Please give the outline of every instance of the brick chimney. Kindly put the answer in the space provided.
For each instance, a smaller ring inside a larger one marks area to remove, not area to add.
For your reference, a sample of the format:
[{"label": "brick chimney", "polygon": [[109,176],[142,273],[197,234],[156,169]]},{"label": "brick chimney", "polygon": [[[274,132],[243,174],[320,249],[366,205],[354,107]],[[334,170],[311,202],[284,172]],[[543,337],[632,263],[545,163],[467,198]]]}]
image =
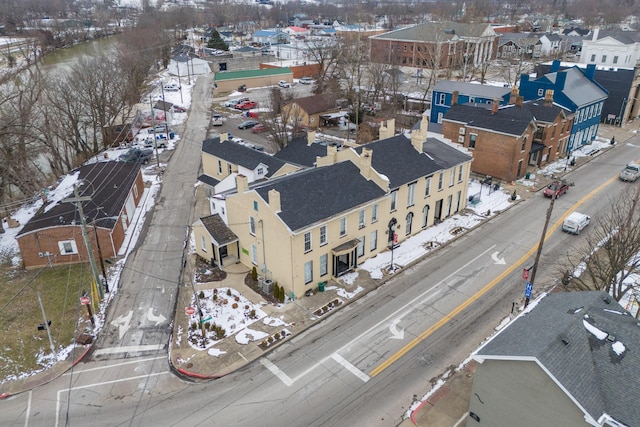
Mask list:
[{"label": "brick chimney", "polygon": [[220,141],[221,143],[230,140],[228,132],[224,132],[220,134]]},{"label": "brick chimney", "polygon": [[596,41],[598,40],[599,32],[599,27],[596,27],[593,32],[592,41]]},{"label": "brick chimney", "polygon": [[382,122],[379,131],[379,139],[381,140],[390,138],[394,136],[395,132],[395,118],[391,118],[386,120]]},{"label": "brick chimney", "polygon": [[451,104],[452,106],[457,104],[458,102],[459,93],[458,91],[454,91],[452,94],[452,99]]},{"label": "brick chimney", "polygon": [[517,96],[515,105],[519,107],[521,107],[523,106],[524,98],[523,96]]},{"label": "brick chimney", "polygon": [[423,153],[423,147],[427,137],[428,119],[423,115],[421,120],[419,129],[412,130],[411,135],[411,142],[413,146],[419,153]]},{"label": "brick chimney", "polygon": [[554,90],[552,89],[547,89],[545,92],[544,101],[543,105],[549,107],[547,106],[551,106],[553,103]]},{"label": "brick chimney", "polygon": [[237,176],[236,174],[236,187],[237,191],[239,194],[244,192],[248,190],[248,178],[242,174],[238,174]]},{"label": "brick chimney", "polygon": [[491,111],[491,115],[495,115],[498,111],[499,107],[499,100],[494,98],[492,102]]},{"label": "brick chimney", "polygon": [[509,100],[509,104],[513,105],[514,103],[515,105],[516,98],[519,94],[519,90],[518,87],[514,86],[511,91]]},{"label": "brick chimney", "polygon": [[316,131],[314,130],[310,130],[308,131],[307,132],[307,145],[310,146],[316,141]]},{"label": "brick chimney", "polygon": [[268,203],[269,205],[276,213],[281,211],[281,197],[279,191],[275,190],[276,189],[271,189],[268,193]]}]

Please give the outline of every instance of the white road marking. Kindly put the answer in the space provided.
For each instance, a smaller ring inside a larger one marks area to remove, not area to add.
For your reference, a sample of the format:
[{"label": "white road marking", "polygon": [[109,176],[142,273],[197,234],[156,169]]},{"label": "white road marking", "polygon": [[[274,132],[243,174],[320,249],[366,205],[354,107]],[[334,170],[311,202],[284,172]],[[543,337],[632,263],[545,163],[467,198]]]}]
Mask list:
[{"label": "white road marking", "polygon": [[112,321],[111,325],[118,328],[119,338],[121,340],[130,327],[130,323],[132,316],[133,312],[130,310],[127,315],[122,315]]},{"label": "white road marking", "polygon": [[133,352],[152,351],[164,349],[166,345],[162,344],[155,345],[150,345],[128,346],[118,347],[99,349],[94,352],[94,355],[117,354],[120,353]]},{"label": "white road marking", "polygon": [[140,359],[113,364],[101,367],[91,368],[81,370],[79,369],[75,369],[72,371],[68,371],[62,375],[65,376],[79,374],[94,371],[107,369],[135,363],[136,364],[159,359],[166,359],[167,355],[162,355],[164,356],[152,357],[153,358]]},{"label": "white road marking", "polygon": [[29,390],[28,395],[28,399],[25,417],[25,427],[29,426],[28,425],[29,418],[30,414],[31,403],[32,399],[32,390]]},{"label": "white road marking", "polygon": [[61,389],[57,391],[56,408],[56,421],[55,426],[57,427],[59,423],[60,411],[60,402],[61,394],[68,391],[72,391],[105,385],[113,384],[121,382],[157,376],[165,374],[170,373],[170,371],[162,371],[164,372],[154,373],[132,377],[125,378],[97,383],[74,387],[65,389]]},{"label": "white road marking", "polygon": [[260,363],[264,366],[283,382],[286,386],[290,386],[295,382],[290,378],[274,364],[266,358],[261,358]]},{"label": "white road marking", "polygon": [[453,427],[457,427],[466,419],[467,415],[466,412],[456,423]]},{"label": "white road marking", "polygon": [[397,339],[401,340],[404,339],[404,329],[397,330],[399,329],[397,327],[401,319],[399,318],[397,319],[396,319],[390,324],[389,329],[392,335],[390,338],[393,339]]},{"label": "white road marking", "polygon": [[237,352],[238,355],[243,359],[248,362],[248,361],[241,353]]},{"label": "white road marking", "polygon": [[155,322],[155,326],[159,326],[160,324],[166,320],[166,317],[161,314],[157,316],[154,315],[154,308],[150,307],[147,313],[147,319],[152,322]]},{"label": "white road marking", "polygon": [[[369,377],[341,356],[338,353],[372,332],[377,330],[391,319],[396,317],[391,324],[396,324],[407,314],[411,312],[412,305],[418,301],[423,304],[427,302],[439,294],[442,289],[435,289],[450,278],[467,268],[471,264],[492,250],[497,245],[493,245],[465,264],[460,267],[448,276],[429,289],[419,295],[373,326],[364,331],[356,337],[330,355],[319,360],[297,376],[292,379],[283,372],[273,363],[265,358],[260,359],[261,364],[279,378],[285,385],[290,386],[326,361],[331,358],[337,361],[361,379],[363,378],[348,367],[347,364],[360,374],[364,375],[367,379],[362,381],[368,381]],[[345,361],[345,365],[340,361]],[[430,292],[432,294],[427,296]]]},{"label": "white road marking", "polygon": [[335,352],[332,356],[334,360],[343,366],[349,371],[364,382],[368,382],[370,379],[370,377],[341,356]]}]

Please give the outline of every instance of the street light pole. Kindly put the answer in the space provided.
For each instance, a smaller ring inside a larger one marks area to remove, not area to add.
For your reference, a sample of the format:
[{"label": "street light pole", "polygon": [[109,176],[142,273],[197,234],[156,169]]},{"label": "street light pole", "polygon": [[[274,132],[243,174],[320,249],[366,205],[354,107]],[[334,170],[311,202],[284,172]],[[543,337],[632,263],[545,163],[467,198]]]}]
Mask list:
[{"label": "street light pole", "polygon": [[152,99],[151,95],[149,95],[149,99],[150,103],[152,123],[153,135],[153,140],[156,157],[157,168],[159,169],[160,167],[159,160],[159,156],[157,144],[155,125],[155,116]]}]

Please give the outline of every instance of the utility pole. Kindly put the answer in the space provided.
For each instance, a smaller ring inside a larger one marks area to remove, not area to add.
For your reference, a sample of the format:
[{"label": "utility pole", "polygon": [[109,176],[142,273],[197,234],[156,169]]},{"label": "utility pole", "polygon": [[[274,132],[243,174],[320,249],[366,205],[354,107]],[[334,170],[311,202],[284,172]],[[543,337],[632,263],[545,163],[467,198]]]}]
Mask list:
[{"label": "utility pole", "polygon": [[153,133],[153,140],[156,158],[157,167],[158,169],[160,168],[158,151],[156,134],[155,123],[155,115],[151,95],[149,95],[150,106],[151,110],[152,125]]},{"label": "utility pole", "polygon": [[105,289],[104,288],[105,293],[109,293],[110,291],[108,285],[106,271],[104,264],[102,253],[97,232],[97,229],[94,222],[92,225],[94,232],[99,259],[100,261],[101,269],[103,276],[104,285]]},{"label": "utility pole", "polygon": [[48,320],[47,320],[43,304],[41,298],[40,293],[38,290],[37,295],[37,296],[42,313],[44,322],[44,326],[47,332],[48,337],[50,344],[50,348],[53,354],[55,355],[55,348],[52,339],[50,331],[49,324]]},{"label": "utility pole", "polygon": [[[532,269],[530,281],[529,280],[531,291],[532,291],[534,283],[539,261],[541,254],[546,235],[547,230],[550,220],[554,204],[557,197],[557,192],[554,192],[553,196],[551,199],[547,212],[545,222],[540,240]],[[526,308],[528,305],[530,300],[530,296],[525,296],[525,302],[524,307]]]},{"label": "utility pole", "polygon": [[86,248],[95,282],[98,289],[98,293],[101,300],[104,296],[104,291],[97,268],[87,230],[86,221],[82,205],[82,202],[91,200],[91,196],[78,196],[78,183],[74,187],[74,197],[62,200],[65,202],[71,202],[75,203],[79,213],[83,240]]}]

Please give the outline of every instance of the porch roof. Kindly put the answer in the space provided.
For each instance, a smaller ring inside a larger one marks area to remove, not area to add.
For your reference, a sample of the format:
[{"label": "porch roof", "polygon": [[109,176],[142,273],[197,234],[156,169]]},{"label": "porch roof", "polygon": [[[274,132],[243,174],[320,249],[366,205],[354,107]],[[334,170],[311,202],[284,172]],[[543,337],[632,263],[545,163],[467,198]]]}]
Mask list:
[{"label": "porch roof", "polygon": [[353,239],[349,241],[348,241],[337,246],[331,250],[334,255],[342,255],[349,252],[350,251],[357,247],[361,240],[357,239]]},{"label": "porch roof", "polygon": [[205,228],[215,242],[220,246],[225,246],[238,240],[238,238],[227,226],[222,219],[219,214],[215,214],[201,218],[200,219]]},{"label": "porch roof", "polygon": [[531,148],[530,153],[533,153],[541,151],[545,148],[545,145],[534,141],[533,140]]}]

